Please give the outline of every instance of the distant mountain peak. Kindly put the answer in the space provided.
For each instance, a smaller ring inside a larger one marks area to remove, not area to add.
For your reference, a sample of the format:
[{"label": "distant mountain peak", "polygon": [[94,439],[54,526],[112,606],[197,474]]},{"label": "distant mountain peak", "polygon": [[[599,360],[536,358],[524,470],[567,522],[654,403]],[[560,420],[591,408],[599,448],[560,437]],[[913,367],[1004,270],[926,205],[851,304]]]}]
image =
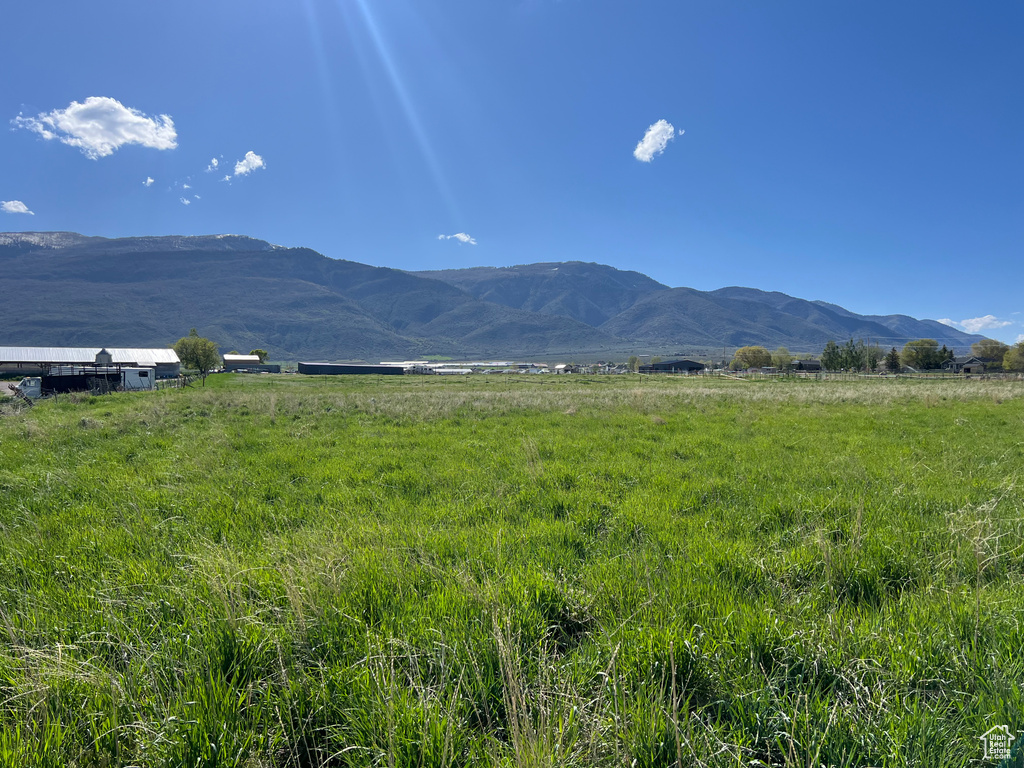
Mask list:
[{"label": "distant mountain peak", "polygon": [[59,232],[12,232],[0,233],[0,245],[8,246],[25,245],[52,249],[76,246],[95,238],[89,238],[78,233],[58,231]]},{"label": "distant mountain peak", "polygon": [[826,302],[799,299],[780,292],[733,286],[708,292],[666,286],[641,273],[581,260],[420,272],[408,272],[328,257],[306,248],[286,248],[240,234],[106,238],[67,232],[0,232],[0,263],[6,270],[0,289],[0,326],[9,345],[148,346],[170,342],[194,327],[229,348],[264,348],[276,355],[340,359],[436,355],[601,354],[724,348],[755,344],[818,354],[828,340],[859,339],[889,347],[917,338],[934,338],[959,350],[980,338],[937,323],[901,315],[863,316]]},{"label": "distant mountain peak", "polygon": [[278,250],[284,247],[244,235],[233,234],[148,236],[113,238],[86,236],[72,232],[0,232],[0,246],[30,246],[38,248],[55,249],[73,248],[85,246],[121,251],[127,250],[140,251],[169,250],[230,250],[263,251]]}]

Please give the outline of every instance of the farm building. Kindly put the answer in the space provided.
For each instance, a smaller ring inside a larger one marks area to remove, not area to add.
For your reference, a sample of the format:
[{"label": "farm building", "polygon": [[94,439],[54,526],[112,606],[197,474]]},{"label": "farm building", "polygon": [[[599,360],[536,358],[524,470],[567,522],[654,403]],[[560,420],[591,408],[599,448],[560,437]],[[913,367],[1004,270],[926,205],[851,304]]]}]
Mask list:
[{"label": "farm building", "polygon": [[642,373],[683,373],[687,374],[694,373],[704,370],[705,364],[685,359],[680,360],[666,361],[640,366],[639,371]]},{"label": "farm building", "polygon": [[314,375],[336,375],[359,374],[400,375],[405,373],[404,368],[392,365],[346,364],[320,363],[312,363],[298,362],[298,370],[299,374]]},{"label": "farm building", "polygon": [[260,365],[261,361],[258,355],[234,354],[226,354],[222,356],[224,370],[230,371],[242,368],[247,368]]},{"label": "farm building", "polygon": [[167,348],[23,347],[0,347],[0,373],[27,375],[48,375],[51,369],[63,366],[100,366],[117,369],[132,368],[154,368],[157,379],[178,377],[180,371],[180,360],[173,349]]},{"label": "farm building", "polygon": [[812,360],[794,360],[791,365],[791,370],[795,371],[814,372],[821,372],[821,366],[820,361]]},{"label": "farm building", "polygon": [[279,364],[269,364],[261,363],[258,355],[226,354],[223,357],[223,367],[225,371],[230,372],[235,371],[280,373],[281,368]]}]

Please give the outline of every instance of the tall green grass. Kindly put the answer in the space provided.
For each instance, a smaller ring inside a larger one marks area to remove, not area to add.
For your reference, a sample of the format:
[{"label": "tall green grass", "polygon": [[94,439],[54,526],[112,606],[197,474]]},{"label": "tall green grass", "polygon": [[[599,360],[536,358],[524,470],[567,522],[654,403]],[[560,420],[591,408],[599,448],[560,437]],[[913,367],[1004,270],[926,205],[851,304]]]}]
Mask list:
[{"label": "tall green grass", "polygon": [[201,389],[60,399],[0,418],[0,762],[12,766],[590,766],[969,766],[981,761],[980,735],[994,724],[1024,730],[1024,499],[1024,388],[1012,382],[752,382],[622,377],[214,377]]}]

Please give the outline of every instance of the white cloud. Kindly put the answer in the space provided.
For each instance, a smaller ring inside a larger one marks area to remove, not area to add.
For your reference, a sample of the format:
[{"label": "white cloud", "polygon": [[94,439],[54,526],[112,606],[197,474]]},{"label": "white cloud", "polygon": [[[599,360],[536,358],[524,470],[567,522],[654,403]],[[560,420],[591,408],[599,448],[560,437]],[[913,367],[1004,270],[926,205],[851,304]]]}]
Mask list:
[{"label": "white cloud", "polygon": [[153,184],[155,180],[151,177],[147,177],[144,182],[142,182],[144,186],[149,187]]},{"label": "white cloud", "polygon": [[265,163],[262,157],[256,154],[252,151],[248,151],[243,159],[235,163],[234,175],[245,175],[255,170],[265,167]]},{"label": "white cloud", "polygon": [[219,165],[219,160],[216,158],[212,158],[206,169],[206,172],[213,172],[217,170]]},{"label": "white cloud", "polygon": [[228,182],[232,179],[231,175],[225,175],[221,181]]},{"label": "white cloud", "polygon": [[477,241],[472,237],[465,233],[458,233],[451,235],[439,235],[438,240],[446,240],[455,239],[461,243],[465,244],[476,245]]},{"label": "white cloud", "polygon": [[[649,127],[644,136],[637,145],[633,153],[635,158],[643,162],[650,162],[654,156],[662,153],[670,140],[674,138],[677,134],[673,125],[662,118]],[[682,135],[685,131],[679,130],[677,135]]]},{"label": "white cloud", "polygon": [[32,117],[19,116],[12,121],[16,127],[28,129],[37,133],[47,140],[57,139],[62,143],[79,148],[90,159],[108,156],[125,144],[135,144],[162,150],[175,148],[177,136],[171,116],[162,115],[152,118],[109,97],[88,97],[81,103],[73,101],[66,109],[58,109]]},{"label": "white cloud", "polygon": [[980,331],[988,329],[997,329],[1012,325],[1012,321],[1006,321],[1000,320],[991,314],[985,316],[961,320],[959,324],[966,330],[971,333],[977,333]]},{"label": "white cloud", "polygon": [[1015,344],[1016,343],[1020,343],[1024,342],[1024,334],[1021,334],[1017,336]]},{"label": "white cloud", "polygon": [[946,318],[937,321],[948,326],[964,330],[970,333],[978,333],[983,330],[998,329],[1013,325],[1013,321],[1000,320],[992,314],[979,317],[956,321]]},{"label": "white cloud", "polygon": [[181,204],[185,205],[186,206],[190,205],[192,201],[184,197],[183,196],[180,200]]},{"label": "white cloud", "polygon": [[183,189],[191,189],[191,185],[187,184],[189,183],[184,183],[182,186]]},{"label": "white cloud", "polygon": [[12,200],[10,201],[0,201],[0,210],[6,213],[17,213],[34,215],[33,211],[29,210],[27,206],[21,201],[17,200]]}]

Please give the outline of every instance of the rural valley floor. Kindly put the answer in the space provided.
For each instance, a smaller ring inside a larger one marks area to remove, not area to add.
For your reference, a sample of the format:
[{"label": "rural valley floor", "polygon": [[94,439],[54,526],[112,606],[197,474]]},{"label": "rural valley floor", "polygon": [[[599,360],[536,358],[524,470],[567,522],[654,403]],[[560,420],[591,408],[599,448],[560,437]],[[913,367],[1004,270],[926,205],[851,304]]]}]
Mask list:
[{"label": "rural valley floor", "polygon": [[982,764],[982,735],[997,725],[1024,731],[1024,384],[1010,381],[714,381],[669,377],[323,377],[223,375],[192,389],[60,398],[23,410],[4,404],[0,432],[0,766],[965,766]]}]

